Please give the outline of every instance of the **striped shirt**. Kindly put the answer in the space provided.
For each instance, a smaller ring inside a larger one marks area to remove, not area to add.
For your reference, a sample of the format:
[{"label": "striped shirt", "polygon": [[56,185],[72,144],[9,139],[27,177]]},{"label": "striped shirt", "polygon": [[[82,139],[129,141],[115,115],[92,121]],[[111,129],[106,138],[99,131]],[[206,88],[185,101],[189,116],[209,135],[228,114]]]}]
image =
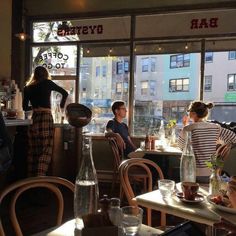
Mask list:
[{"label": "striped shirt", "polygon": [[179,136],[178,140],[178,144],[181,150],[183,150],[185,145],[185,139],[187,131],[191,131],[191,137],[193,150],[196,160],[197,172],[197,176],[206,176],[210,174],[210,170],[206,167],[206,161],[210,161],[211,155],[215,153],[216,149],[217,141],[220,140],[227,144],[232,143],[236,143],[236,134],[230,130],[223,128],[217,124],[206,122],[195,122],[195,123],[185,126]]}]

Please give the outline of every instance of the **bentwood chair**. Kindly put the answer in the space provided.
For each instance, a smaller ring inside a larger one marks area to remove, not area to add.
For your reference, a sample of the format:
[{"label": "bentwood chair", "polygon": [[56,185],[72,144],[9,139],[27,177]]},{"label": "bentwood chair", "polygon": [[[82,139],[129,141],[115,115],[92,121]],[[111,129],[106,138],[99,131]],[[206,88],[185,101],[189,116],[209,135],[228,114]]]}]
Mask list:
[{"label": "bentwood chair", "polygon": [[[34,177],[20,180],[10,185],[3,190],[0,194],[0,206],[2,206],[3,199],[7,196],[11,197],[10,208],[9,213],[11,222],[15,232],[16,236],[23,236],[22,230],[19,223],[16,212],[16,203],[19,197],[25,192],[30,189],[35,188],[45,188],[51,191],[55,196],[57,200],[58,210],[56,216],[56,226],[61,226],[64,209],[64,201],[62,193],[59,187],[65,187],[73,193],[75,188],[74,184],[67,180],[59,177],[49,176],[41,176],[39,177]],[[0,235],[5,236],[5,231],[3,230],[2,219],[0,219]],[[37,195],[34,197],[37,198]]]},{"label": "bentwood chair", "polygon": [[[146,174],[147,178],[146,182],[147,180],[146,192],[148,192],[152,191],[153,182],[152,177],[152,173],[150,169],[150,167],[156,171],[160,180],[164,178],[162,171],[158,165],[150,160],[141,158],[133,158],[135,159],[124,160],[126,161],[122,162],[119,168],[119,173],[122,187],[125,194],[129,203],[129,205],[133,206],[137,206],[137,202],[132,199],[135,198],[135,194],[132,185],[135,180],[133,171],[137,168],[137,167],[142,169]],[[151,226],[152,219],[151,216],[151,209],[147,207],[147,225]],[[161,226],[164,227],[166,226],[166,214],[163,212],[161,212]]]}]

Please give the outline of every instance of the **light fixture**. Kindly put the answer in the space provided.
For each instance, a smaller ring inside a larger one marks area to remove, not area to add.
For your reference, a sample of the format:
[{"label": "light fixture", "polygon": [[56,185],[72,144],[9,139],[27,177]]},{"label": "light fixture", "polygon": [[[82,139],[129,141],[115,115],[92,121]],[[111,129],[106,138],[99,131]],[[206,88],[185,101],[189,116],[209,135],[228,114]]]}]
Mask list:
[{"label": "light fixture", "polygon": [[187,43],[186,43],[184,48],[186,49],[184,50],[188,50],[188,48],[189,48]]},{"label": "light fixture", "polygon": [[162,47],[160,46],[158,46],[158,51],[161,51],[162,49]]},{"label": "light fixture", "polygon": [[113,51],[113,49],[111,47],[109,50],[109,53],[112,53]]},{"label": "light fixture", "polygon": [[25,16],[26,10],[24,6],[24,2],[23,0],[22,7],[22,13],[21,26],[21,30],[20,32],[15,34],[16,37],[20,39],[18,40],[24,41],[29,38],[30,38],[30,36],[26,34],[24,27],[25,27]]},{"label": "light fixture", "polygon": [[90,49],[88,47],[86,52],[87,52],[88,55],[90,53]]}]

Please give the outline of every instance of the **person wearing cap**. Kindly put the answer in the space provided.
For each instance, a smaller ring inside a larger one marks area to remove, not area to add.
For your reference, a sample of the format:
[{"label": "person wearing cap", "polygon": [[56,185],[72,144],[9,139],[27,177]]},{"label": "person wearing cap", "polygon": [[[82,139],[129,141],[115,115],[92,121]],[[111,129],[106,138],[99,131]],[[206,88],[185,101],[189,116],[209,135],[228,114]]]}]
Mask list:
[{"label": "person wearing cap", "polygon": [[[28,169],[28,177],[37,176],[43,176],[47,175],[48,170],[51,160],[53,148],[53,136],[54,134],[53,119],[51,111],[51,105],[50,101],[51,97],[51,92],[55,91],[61,94],[62,98],[60,102],[60,108],[63,109],[68,95],[67,91],[62,88],[53,82],[50,78],[49,72],[45,67],[41,66],[37,66],[34,71],[34,73],[26,84],[24,88],[23,110],[26,111],[33,110],[32,120],[33,122],[29,129],[28,134],[28,155],[27,159]],[[29,102],[30,103],[32,107],[29,106]]]},{"label": "person wearing cap", "polygon": [[[209,181],[209,177],[211,173],[209,168],[206,165],[206,161],[210,161],[211,155],[216,153],[217,147],[217,143],[220,142],[224,144],[220,154],[224,155],[229,153],[231,143],[236,143],[236,134],[230,130],[222,127],[218,124],[207,122],[206,120],[208,116],[209,109],[213,108],[213,103],[205,103],[201,101],[193,101],[190,105],[188,109],[188,116],[184,116],[182,120],[184,126],[180,134],[178,139],[178,143],[179,147],[183,150],[185,143],[186,132],[191,130],[192,140],[192,145],[196,160],[197,174],[197,182],[201,182],[204,183]],[[192,123],[188,124],[191,119]]]}]

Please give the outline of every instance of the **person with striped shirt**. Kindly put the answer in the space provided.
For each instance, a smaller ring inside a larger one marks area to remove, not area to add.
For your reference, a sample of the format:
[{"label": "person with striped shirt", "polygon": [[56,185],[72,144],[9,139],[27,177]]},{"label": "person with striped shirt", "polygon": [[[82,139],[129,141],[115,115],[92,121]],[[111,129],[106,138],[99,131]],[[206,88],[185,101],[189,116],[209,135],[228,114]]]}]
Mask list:
[{"label": "person with striped shirt", "polygon": [[[184,126],[183,130],[181,131],[178,140],[178,144],[181,150],[183,150],[185,143],[186,132],[191,131],[192,145],[196,160],[196,165],[197,169],[196,172],[197,178],[197,182],[208,182],[210,174],[210,169],[206,165],[206,161],[210,161],[211,155],[215,153],[217,149],[217,143],[229,144],[236,143],[236,134],[232,131],[228,129],[222,127],[218,124],[207,122],[206,119],[208,115],[208,110],[212,108],[214,104],[210,103],[206,104],[206,103],[199,101],[195,101],[190,104],[188,111],[190,116],[184,116],[182,121]],[[189,124],[189,119],[193,120],[191,124]]]}]

